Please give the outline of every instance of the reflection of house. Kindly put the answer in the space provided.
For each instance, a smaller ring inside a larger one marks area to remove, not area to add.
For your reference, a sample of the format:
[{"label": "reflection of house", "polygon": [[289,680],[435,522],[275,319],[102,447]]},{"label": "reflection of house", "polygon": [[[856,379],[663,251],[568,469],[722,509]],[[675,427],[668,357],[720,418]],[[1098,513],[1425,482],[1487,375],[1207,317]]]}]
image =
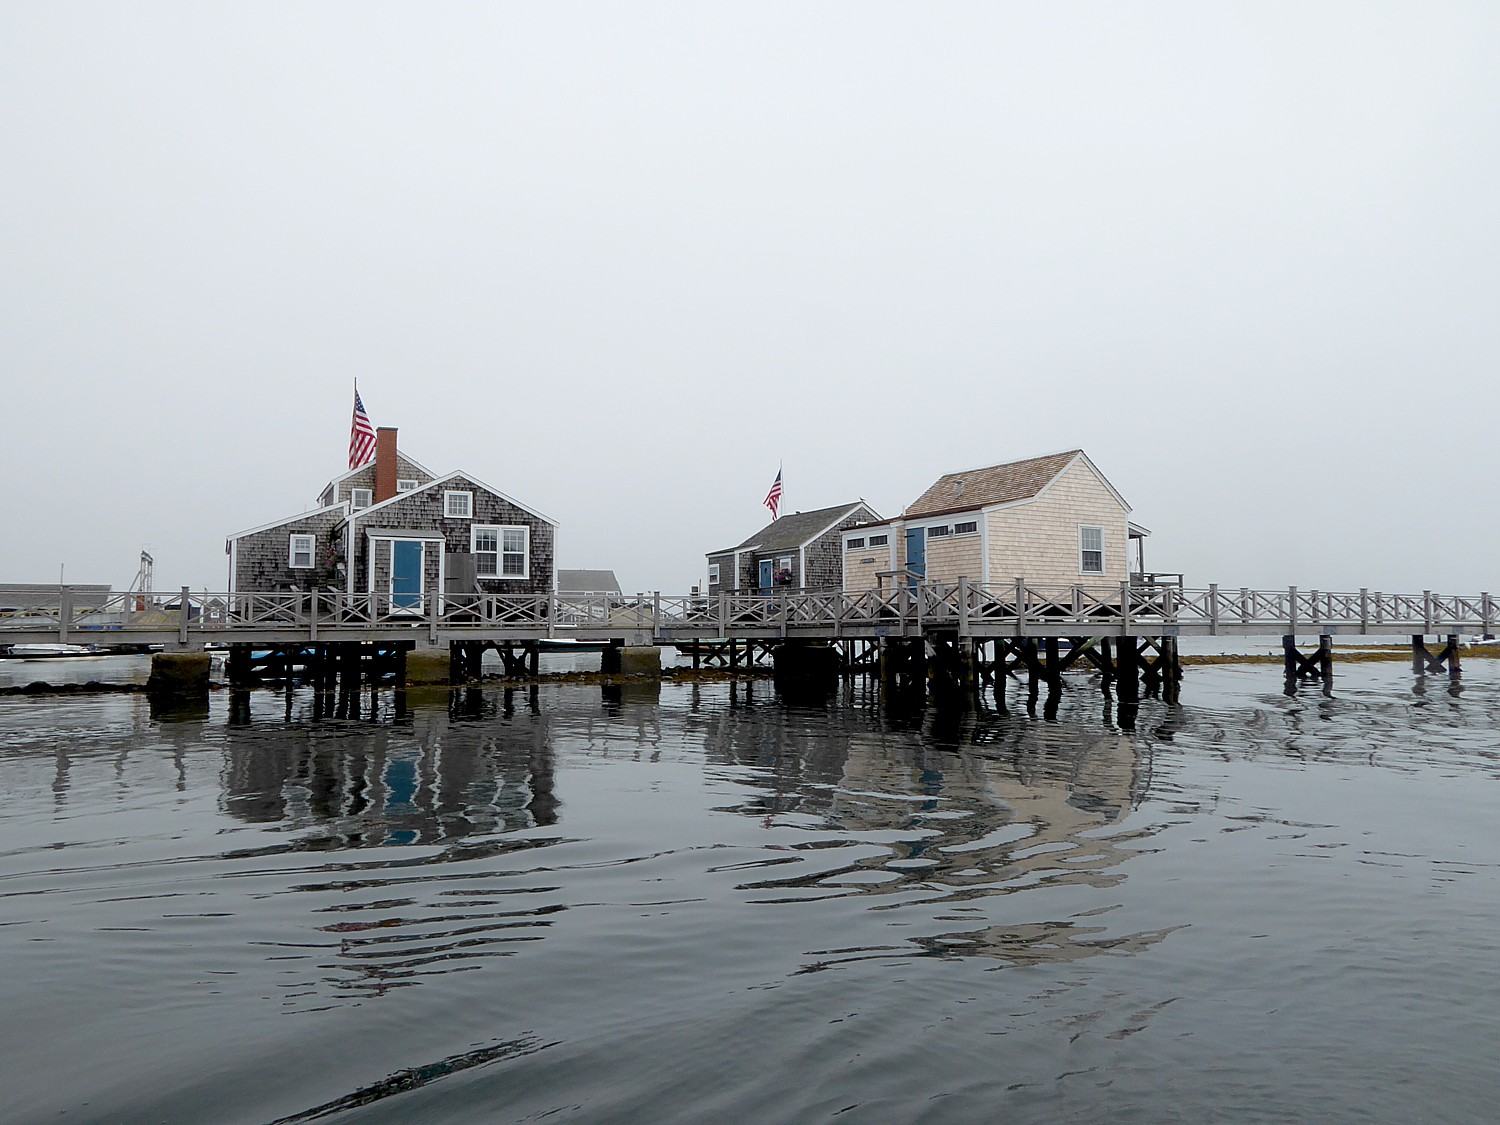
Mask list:
[{"label": "reflection of house", "polygon": [[557,591],[559,595],[617,595],[622,592],[613,570],[595,570],[559,569],[557,573]]},{"label": "reflection of house", "polygon": [[734,548],[708,554],[707,593],[770,589],[774,586],[808,588],[837,588],[841,580],[841,529],[881,518],[863,500],[847,504],[780,517]]},{"label": "reflection of house", "polygon": [[890,573],[901,570],[932,581],[951,582],[963,576],[977,583],[1003,585],[1019,578],[1039,586],[1117,586],[1129,578],[1128,545],[1133,538],[1138,549],[1147,531],[1129,521],[1130,507],[1081,449],[950,474],[934,483],[896,519],[846,529],[843,534],[843,580],[845,591],[854,592],[888,584]]},{"label": "reflection of house", "polygon": [[545,516],[461,471],[438,477],[397,451],[395,428],[379,429],[375,461],[330,481],[320,497],[320,508],[229,537],[230,591],[245,592],[324,588],[390,596],[393,608],[421,612],[430,592],[513,594],[545,593],[552,591],[555,524]]}]

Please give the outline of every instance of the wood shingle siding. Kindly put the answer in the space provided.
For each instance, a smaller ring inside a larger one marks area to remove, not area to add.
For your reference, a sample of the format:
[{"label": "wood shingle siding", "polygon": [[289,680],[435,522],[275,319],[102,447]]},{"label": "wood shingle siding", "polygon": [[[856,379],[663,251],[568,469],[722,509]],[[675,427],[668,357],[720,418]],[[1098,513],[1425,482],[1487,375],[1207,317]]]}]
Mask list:
[{"label": "wood shingle siding", "polygon": [[[989,512],[990,583],[1009,583],[1020,577],[1037,586],[1117,585],[1127,579],[1127,533],[1128,511],[1084,461],[1076,461],[1032,502]],[[1081,571],[1079,555],[1079,528],[1084,525],[1102,527],[1104,534],[1104,574],[1086,574]]]},{"label": "wood shingle siding", "polygon": [[[548,593],[552,590],[555,536],[553,525],[493,492],[468,476],[458,475],[442,478],[441,483],[409,494],[400,494],[373,512],[355,514],[356,589],[363,589],[369,570],[369,543],[364,524],[386,529],[408,528],[441,533],[447,554],[468,556],[471,552],[471,530],[474,525],[523,526],[529,528],[528,575],[525,579],[480,576],[476,580],[479,592],[502,594]],[[473,492],[472,518],[451,518],[446,515],[444,494],[455,491]],[[376,585],[376,591],[389,588]]]},{"label": "wood shingle siding", "polygon": [[[294,517],[277,525],[238,537],[233,542],[231,550],[232,569],[231,586],[235,591],[276,591],[297,588],[343,588],[345,580],[336,570],[336,552],[342,550],[342,527],[345,517],[343,506],[338,506]],[[290,537],[294,534],[314,534],[314,566],[310,568],[292,568],[289,564]]]}]

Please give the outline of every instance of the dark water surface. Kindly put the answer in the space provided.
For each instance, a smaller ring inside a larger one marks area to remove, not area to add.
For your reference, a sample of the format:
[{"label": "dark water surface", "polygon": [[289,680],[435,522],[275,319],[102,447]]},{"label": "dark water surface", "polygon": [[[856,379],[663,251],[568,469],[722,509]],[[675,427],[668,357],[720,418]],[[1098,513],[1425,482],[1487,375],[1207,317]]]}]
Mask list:
[{"label": "dark water surface", "polygon": [[248,726],[231,724],[228,697],[217,693],[206,713],[154,717],[142,696],[0,699],[0,1070],[5,1122],[491,1122],[1494,1121],[1500,1111],[1500,665],[1471,660],[1460,695],[1397,664],[1340,666],[1336,695],[1283,697],[1274,666],[1189,668],[1181,707],[1146,702],[1134,733],[1117,730],[1090,680],[1071,679],[1056,722],[991,712],[889,716],[862,687],[823,708],[785,708],[766,682],[624,689],[564,685],[397,698],[385,690],[361,719],[315,718],[311,695],[254,694]]}]

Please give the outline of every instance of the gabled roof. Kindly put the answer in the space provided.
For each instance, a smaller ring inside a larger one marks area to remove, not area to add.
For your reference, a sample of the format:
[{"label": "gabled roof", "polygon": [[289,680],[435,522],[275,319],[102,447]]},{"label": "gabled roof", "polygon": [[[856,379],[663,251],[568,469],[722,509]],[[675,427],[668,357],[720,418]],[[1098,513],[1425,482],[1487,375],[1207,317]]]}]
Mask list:
[{"label": "gabled roof", "polygon": [[1080,448],[1068,451],[943,475],[904,511],[905,517],[919,517],[966,511],[1032,500],[1044,491],[1076,461],[1082,460],[1128,512],[1131,508]]},{"label": "gabled roof", "polygon": [[558,569],[557,574],[557,588],[560,593],[581,592],[608,593],[619,593],[621,588],[612,570]]},{"label": "gabled roof", "polygon": [[841,522],[860,507],[875,513],[864,500],[780,517],[735,547],[708,553],[711,557],[745,550],[772,551],[798,549],[812,542]]},{"label": "gabled roof", "polygon": [[[331,479],[320,493],[320,496],[354,475],[372,467],[374,463],[372,459]],[[419,462],[407,455],[404,451],[398,450],[397,455],[400,460],[404,460],[429,477],[435,477],[434,473]]]},{"label": "gabled roof", "polygon": [[498,497],[553,527],[557,526],[556,522],[538,511],[480,480],[471,474],[458,469],[444,476],[433,480],[414,489],[398,493],[394,496],[353,513],[352,517],[365,523],[373,513],[377,513],[391,505],[411,498],[427,491],[439,488],[461,478]]},{"label": "gabled roof", "polygon": [[272,521],[254,528],[228,535],[227,540],[233,540],[273,529],[277,527],[322,515],[338,510],[347,513],[349,506],[346,501],[306,511],[295,515]]}]

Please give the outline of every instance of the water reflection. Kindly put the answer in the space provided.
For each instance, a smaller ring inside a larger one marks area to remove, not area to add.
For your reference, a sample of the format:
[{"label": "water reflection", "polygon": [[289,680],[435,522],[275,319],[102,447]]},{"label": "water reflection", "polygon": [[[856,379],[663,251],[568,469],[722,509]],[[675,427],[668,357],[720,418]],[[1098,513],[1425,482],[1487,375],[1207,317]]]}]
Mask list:
[{"label": "water reflection", "polygon": [[[763,902],[788,903],[836,897],[873,896],[896,908],[978,909],[960,905],[1043,885],[1109,887],[1124,877],[1119,867],[1138,853],[1151,828],[1125,828],[1125,821],[1150,790],[1152,741],[1115,730],[1061,729],[985,709],[962,708],[924,712],[925,722],[898,710],[881,723],[830,711],[821,722],[772,722],[768,716],[727,711],[709,720],[705,748],[711,763],[753,768],[741,781],[752,792],[732,810],[771,825],[794,825],[812,838],[788,847],[807,863],[776,864],[777,875],[743,884]],[[1165,931],[1102,938],[1103,927],[1069,922],[1045,922],[926,934],[910,939],[928,953],[986,955],[1010,961],[1063,960],[1158,940]],[[844,950],[842,958],[890,951],[886,945],[875,951]],[[1175,727],[1164,721],[1162,731],[1169,738]]]},{"label": "water reflection", "polygon": [[553,824],[556,820],[555,765],[547,719],[539,714],[525,724],[497,725],[491,721],[515,714],[514,692],[455,692],[448,709],[406,709],[405,702],[389,701],[396,725],[322,726],[297,725],[266,731],[231,726],[225,749],[224,808],[233,817],[251,823],[283,823],[291,829],[315,829],[323,847],[361,847],[439,843],[481,833],[507,832]]}]

